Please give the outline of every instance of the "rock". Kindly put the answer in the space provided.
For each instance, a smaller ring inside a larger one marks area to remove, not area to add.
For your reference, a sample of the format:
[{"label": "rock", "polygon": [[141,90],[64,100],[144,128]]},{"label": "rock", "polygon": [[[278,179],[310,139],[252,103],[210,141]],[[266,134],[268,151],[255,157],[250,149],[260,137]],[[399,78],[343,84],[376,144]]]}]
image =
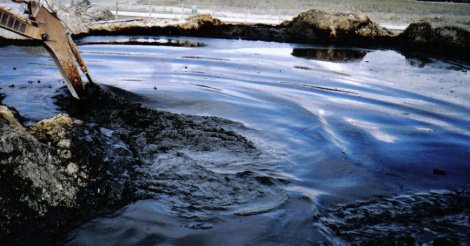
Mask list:
[{"label": "rock", "polygon": [[54,148],[40,142],[36,138],[29,134],[25,128],[16,124],[6,124],[4,119],[0,117],[0,205],[1,209],[0,218],[0,239],[11,229],[27,221],[38,219],[48,213],[51,207],[67,207],[72,208],[76,206],[77,193],[80,187],[85,184],[78,183],[66,177],[61,167],[65,165],[65,161],[60,158]]},{"label": "rock", "polygon": [[292,20],[290,24],[288,24],[288,32],[294,37],[298,39],[317,41],[350,42],[361,40],[362,41],[377,41],[392,37],[394,35],[388,30],[381,27],[376,23],[370,20],[367,16],[347,14],[342,13],[330,14],[320,10],[310,10],[300,14]]}]

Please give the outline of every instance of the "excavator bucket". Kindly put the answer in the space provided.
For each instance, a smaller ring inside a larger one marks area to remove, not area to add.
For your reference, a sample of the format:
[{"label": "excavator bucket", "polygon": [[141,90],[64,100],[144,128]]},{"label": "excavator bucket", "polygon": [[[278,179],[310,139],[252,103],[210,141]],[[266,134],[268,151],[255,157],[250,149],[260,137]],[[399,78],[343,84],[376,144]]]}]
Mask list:
[{"label": "excavator bucket", "polygon": [[78,99],[84,91],[84,86],[77,67],[76,62],[79,64],[81,69],[91,83],[92,82],[85,64],[79,53],[78,49],[73,41],[58,18],[46,8],[40,5],[35,1],[29,1],[28,5],[28,9],[30,20],[23,20],[12,13],[0,8],[0,27],[7,29],[33,39],[42,40],[44,45],[48,50],[59,69],[63,77],[72,96]]}]

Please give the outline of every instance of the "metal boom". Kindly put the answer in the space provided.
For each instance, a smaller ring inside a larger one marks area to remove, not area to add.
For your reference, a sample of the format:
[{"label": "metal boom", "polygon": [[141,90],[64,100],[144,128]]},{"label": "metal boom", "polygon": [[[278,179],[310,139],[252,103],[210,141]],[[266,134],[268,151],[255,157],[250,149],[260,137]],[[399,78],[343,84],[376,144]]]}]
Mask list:
[{"label": "metal boom", "polygon": [[77,67],[77,62],[82,71],[87,77],[90,83],[92,82],[87,67],[82,58],[77,47],[58,18],[46,8],[39,5],[36,1],[32,0],[28,2],[29,20],[25,20],[0,7],[0,27],[32,39],[42,41],[54,60],[62,75],[72,96],[78,99],[84,91],[84,86]]}]

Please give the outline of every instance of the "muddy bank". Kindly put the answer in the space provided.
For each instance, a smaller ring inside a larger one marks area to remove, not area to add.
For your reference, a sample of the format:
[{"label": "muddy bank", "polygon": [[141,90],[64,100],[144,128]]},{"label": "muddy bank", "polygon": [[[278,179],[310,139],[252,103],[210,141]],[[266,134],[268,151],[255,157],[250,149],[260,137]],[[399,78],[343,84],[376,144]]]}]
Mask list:
[{"label": "muddy bank", "polygon": [[98,35],[112,35],[116,34],[135,35],[181,35],[226,38],[237,38],[253,40],[263,40],[289,42],[320,43],[361,45],[384,44],[393,37],[392,33],[371,20],[365,16],[346,14],[329,14],[325,12],[316,10],[311,10],[301,14],[289,22],[285,22],[277,26],[258,24],[227,24],[207,14],[199,15],[188,18],[185,23],[176,23],[156,26],[151,23],[147,23],[139,21],[122,23],[116,22],[112,22],[109,24],[95,25],[91,25],[88,33],[82,33],[76,35],[79,37]]},{"label": "muddy bank", "polygon": [[410,51],[458,59],[468,61],[470,56],[470,32],[466,29],[435,24],[431,21],[422,21],[411,24],[403,33],[395,34],[377,24],[364,15],[337,13],[332,14],[317,10],[310,10],[300,14],[291,21],[287,21],[277,26],[258,24],[227,24],[209,15],[200,15],[189,18],[186,23],[162,24],[148,23],[140,21],[134,21],[122,23],[114,22],[108,24],[90,25],[89,32],[77,34],[75,38],[97,35],[178,35],[238,39],[275,41],[280,42],[291,42],[369,47],[382,47],[399,49],[406,52]]},{"label": "muddy bank", "polygon": [[[115,89],[105,92],[94,86],[88,88],[88,97],[78,102],[65,95],[58,96],[58,105],[69,115],[63,114],[27,127],[21,123],[21,117],[12,109],[1,105],[0,112],[0,185],[0,240],[12,244],[48,244],[52,241],[59,242],[66,231],[94,216],[115,210],[137,199],[158,199],[178,216],[191,216],[197,226],[211,211],[229,211],[234,214],[247,214],[258,213],[277,207],[285,201],[286,195],[279,181],[250,169],[235,169],[230,165],[261,162],[260,153],[250,141],[232,131],[244,127],[240,124],[218,118],[180,115],[147,109],[128,102],[115,94],[125,92]],[[250,207],[250,203],[257,203],[263,200],[267,205],[261,210]],[[245,210],[231,209],[242,204]],[[199,210],[198,216],[194,216],[194,210]]]},{"label": "muddy bank", "polygon": [[[291,21],[286,21],[278,25],[250,24],[231,24],[225,23],[207,14],[198,15],[190,17],[185,21],[149,20],[140,19],[132,20],[112,20],[112,16],[109,11],[98,9],[84,2],[69,9],[60,5],[52,7],[66,24],[75,38],[97,35],[177,35],[238,39],[325,44],[367,47],[375,46],[399,49],[405,51],[421,52],[427,54],[455,58],[466,61],[470,60],[470,33],[468,29],[444,25],[435,20],[424,20],[411,24],[403,33],[395,34],[371,20],[369,16],[345,13],[330,13],[319,10],[309,10],[300,14]],[[19,35],[13,39],[0,30],[0,44],[31,43],[27,41],[18,41]]]}]

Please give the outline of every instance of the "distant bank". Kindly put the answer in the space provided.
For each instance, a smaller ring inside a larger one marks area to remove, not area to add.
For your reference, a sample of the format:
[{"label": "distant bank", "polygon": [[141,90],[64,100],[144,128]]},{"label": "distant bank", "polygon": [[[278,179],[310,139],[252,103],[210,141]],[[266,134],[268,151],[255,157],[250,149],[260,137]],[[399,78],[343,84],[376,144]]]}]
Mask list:
[{"label": "distant bank", "polygon": [[470,3],[470,0],[418,0],[416,1],[432,2],[449,2],[464,3]]}]

